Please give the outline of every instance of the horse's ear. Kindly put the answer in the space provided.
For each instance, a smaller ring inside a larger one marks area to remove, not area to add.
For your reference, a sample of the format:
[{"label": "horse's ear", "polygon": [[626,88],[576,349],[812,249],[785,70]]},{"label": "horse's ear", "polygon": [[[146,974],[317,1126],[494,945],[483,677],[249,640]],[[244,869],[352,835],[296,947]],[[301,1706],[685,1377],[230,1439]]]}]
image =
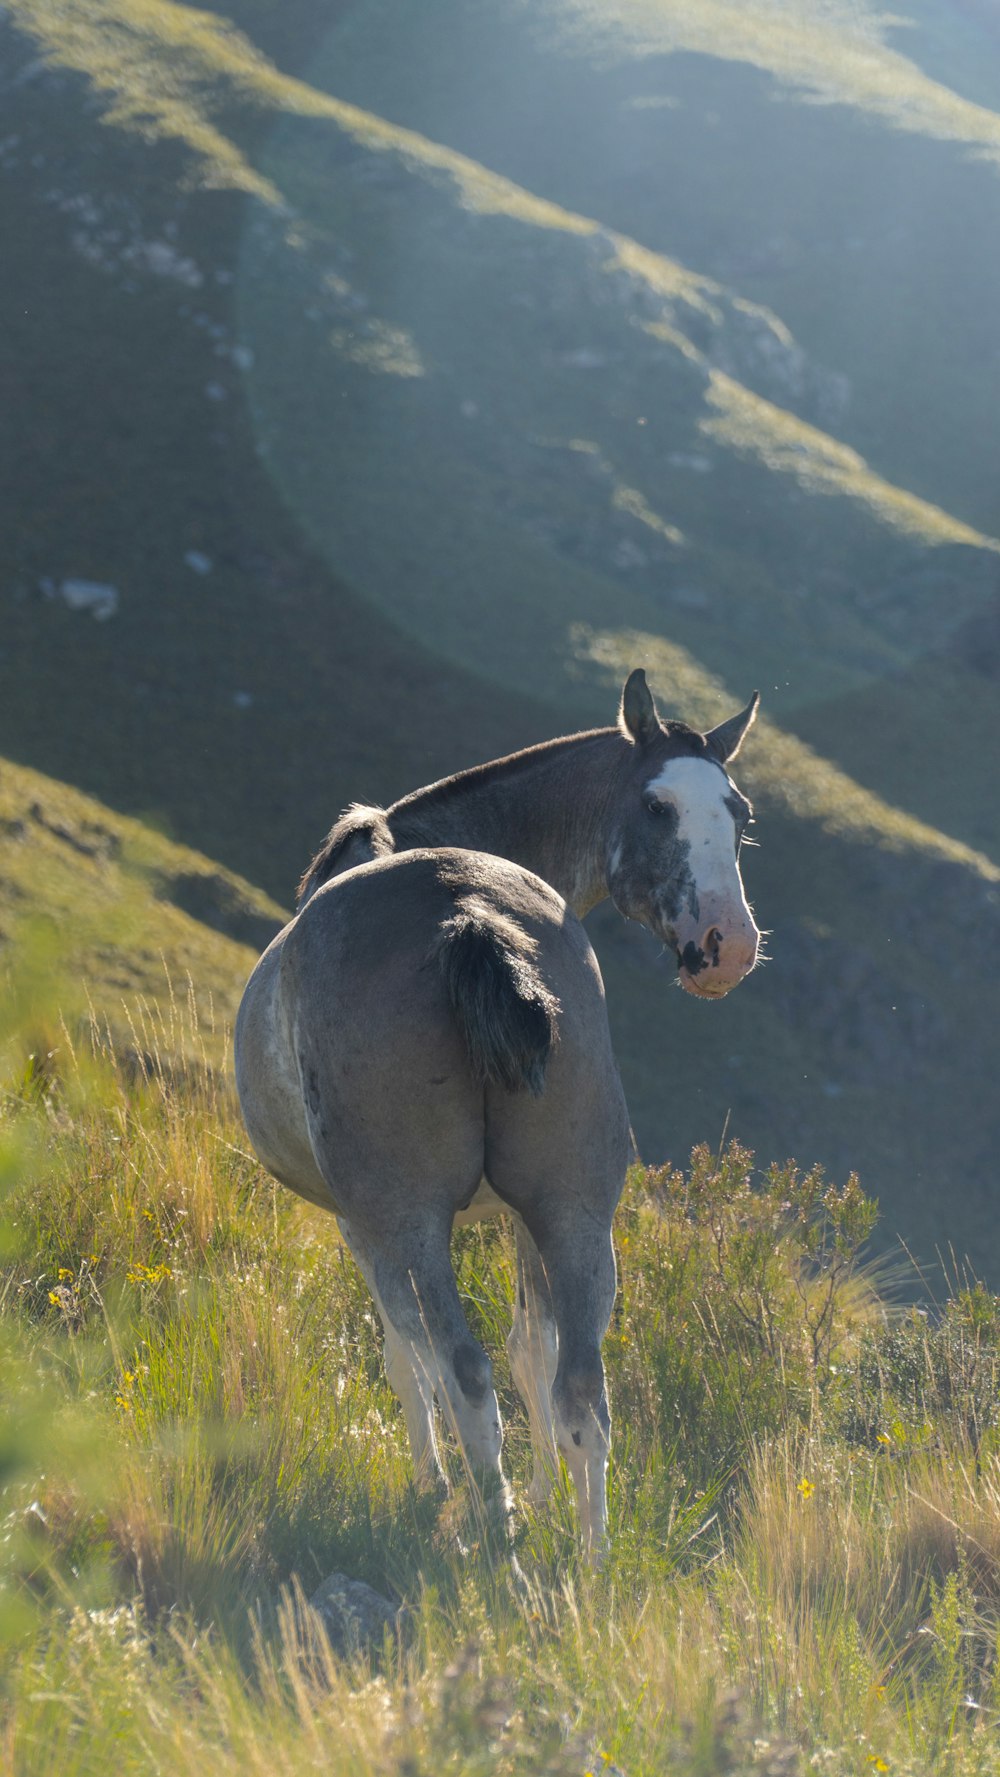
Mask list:
[{"label": "horse's ear", "polygon": [[662,732],[654,701],[648,687],[643,669],[637,668],[628,675],[623,691],[619,719],[620,726],[638,745],[643,745]]},{"label": "horse's ear", "polygon": [[736,757],[747,734],[755,721],[760,700],[759,692],[754,691],[748,704],[742,711],[707,733],[705,737],[710,749],[723,766]]}]

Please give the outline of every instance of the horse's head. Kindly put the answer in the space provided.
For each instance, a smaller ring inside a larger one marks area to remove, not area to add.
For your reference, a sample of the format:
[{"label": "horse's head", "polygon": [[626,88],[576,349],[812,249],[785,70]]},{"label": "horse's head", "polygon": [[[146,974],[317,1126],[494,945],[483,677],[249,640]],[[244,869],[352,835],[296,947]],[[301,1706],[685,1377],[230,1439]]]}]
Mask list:
[{"label": "horse's head", "polygon": [[681,984],[689,993],[708,998],[721,997],[738,984],[756,964],[760,937],[744,893],[738,863],[740,843],[753,810],[726,771],[756,716],[759,698],[756,692],[745,710],[704,735],[679,722],[661,722],[641,668],[630,674],[623,692],[620,725],[631,744],[612,817],[607,858],[607,887],[619,911],[651,928],[676,954]]}]

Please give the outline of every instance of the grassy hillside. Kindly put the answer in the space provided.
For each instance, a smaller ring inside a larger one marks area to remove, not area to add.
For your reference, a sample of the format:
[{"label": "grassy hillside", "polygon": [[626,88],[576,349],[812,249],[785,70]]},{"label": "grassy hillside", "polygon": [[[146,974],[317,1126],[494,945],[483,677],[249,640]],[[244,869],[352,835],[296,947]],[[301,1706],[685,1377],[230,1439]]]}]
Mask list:
[{"label": "grassy hillside", "polygon": [[[996,1415],[1000,1305],[981,1288],[959,1288],[937,1317],[888,1315],[854,1255],[871,1217],[858,1190],[780,1167],[753,1193],[744,1151],[696,1154],[690,1174],[635,1171],[617,1226],[620,1293],[606,1347],[614,1416],[611,1558],[598,1578],[581,1568],[568,1496],[534,1514],[525,1503],[526,1431],[502,1356],[512,1288],[512,1255],[503,1232],[467,1230],[455,1251],[472,1325],[494,1354],[516,1500],[516,1566],[491,1547],[456,1452],[450,1457],[455,1490],[443,1510],[413,1495],[400,1417],[384,1380],[372,1307],[328,1220],[273,1185],[247,1154],[230,1095],[212,1068],[138,1076],[105,1044],[3,1094],[1,1339],[7,1388],[0,1412],[0,1750],[13,1777],[121,1771],[245,1771],[599,1773],[864,1772],[995,1772],[1000,1565]],[[335,1567],[405,1604],[399,1635],[339,1658],[303,1598]]]},{"label": "grassy hillside", "polygon": [[[7,0],[0,33],[0,1149],[0,1767],[22,1777],[161,1772],[660,1777],[732,1773],[1000,1777],[1000,1325],[995,1054],[1000,839],[995,714],[1000,657],[1000,400],[994,294],[1000,274],[1000,36],[986,0],[912,0],[904,22],[861,0],[421,1]],[[693,1005],[651,939],[603,906],[591,922],[640,1152],[615,1227],[620,1288],[605,1347],[613,1416],[610,1560],[600,1577],[582,1569],[567,1489],[542,1513],[527,1505],[528,1435],[505,1360],[513,1255],[502,1227],[466,1229],[453,1247],[470,1323],[493,1356],[516,1506],[512,1561],[452,1449],[448,1500],[418,1499],[371,1303],[329,1220],[271,1182],[249,1153],[228,1074],[229,1026],[242,984],[318,838],[349,799],[385,801],[454,769],[612,716],[624,671],[645,664],[664,712],[711,724],[761,686],[765,709],[737,771],[758,812],[744,873],[773,959],[719,1006]],[[337,1568],[403,1606],[397,1635],[336,1654],[305,1598]]]},{"label": "grassy hillside", "polygon": [[[52,1035],[57,1015],[71,1025],[92,1011],[100,1022],[139,1039],[150,1023],[162,1034],[171,999],[184,1003],[196,983],[214,1062],[220,1060],[245,980],[258,954],[283,923],[282,911],[261,891],[197,853],[63,785],[21,766],[0,760],[0,957],[7,988],[26,1014],[37,1016],[36,1043]],[[183,1023],[175,1020],[163,1059],[177,1059],[191,1048]],[[20,974],[25,956],[31,965],[26,979]]]},{"label": "grassy hillside", "polygon": [[[998,872],[986,857],[888,806],[764,717],[750,743],[739,775],[756,802],[765,845],[744,859],[748,886],[772,931],[772,962],[705,1020],[671,986],[671,972],[648,933],[625,926],[608,904],[590,922],[607,981],[613,1031],[641,1153],[651,1158],[682,1154],[705,1134],[717,1140],[727,1125],[771,1161],[813,1139],[828,1165],[847,1171],[861,1150],[868,1188],[884,1202],[883,1236],[891,1245],[897,1228],[932,1271],[936,1253],[973,1251],[987,1268],[994,1261],[983,1145],[990,1127],[973,1058],[991,1044],[993,998],[972,950],[936,962],[925,954],[920,908],[931,898],[955,926],[993,918]],[[44,942],[34,979],[72,955],[76,975],[62,1012],[71,1025],[91,1007],[121,1033],[144,1005],[186,998],[190,982],[213,1011],[217,1058],[253,959],[288,914],[222,867],[51,779],[9,762],[0,767],[0,915],[16,956],[18,921],[32,916]],[[603,635],[580,629],[577,649],[604,673],[609,711],[628,662],[644,660],[654,682],[676,686],[679,707],[706,727],[727,711],[734,699],[681,650],[647,635]],[[861,933],[845,933],[843,909],[860,895],[876,906],[899,902],[888,929],[878,920]],[[939,1199],[932,1182],[945,1165],[964,1179],[959,1201]],[[939,1092],[941,1054],[956,1058],[947,1099]],[[39,1029],[35,1049],[62,1041],[58,1032]],[[173,1049],[190,1050],[181,1021],[175,1031]],[[857,881],[857,846],[866,854],[866,878]]]},{"label": "grassy hillside", "polygon": [[[303,862],[337,810],[354,797],[384,801],[458,767],[610,716],[621,669],[643,661],[670,713],[713,720],[760,684],[769,721],[745,761],[762,843],[745,870],[775,961],[708,1017],[683,1002],[651,946],[604,909],[593,922],[634,1122],[647,1158],[675,1157],[727,1126],[764,1157],[807,1151],[841,1173],[854,1164],[882,1203],[885,1239],[900,1231],[927,1258],[952,1243],[1000,1273],[992,1199],[997,1122],[987,1065],[997,1018],[988,970],[996,929],[995,703],[999,517],[991,468],[1000,446],[991,323],[1000,197],[987,78],[995,40],[972,9],[926,0],[908,32],[862,7],[747,8],[621,5],[613,45],[588,8],[359,4],[322,10],[250,0],[208,13],[165,0],[15,1],[0,22],[0,205],[11,254],[0,294],[1,532],[0,753],[147,821],[287,904]],[[180,902],[194,975],[218,977],[196,951],[214,896]],[[157,973],[147,936],[106,968],[108,983]],[[102,622],[64,590],[79,578],[111,588]]]}]

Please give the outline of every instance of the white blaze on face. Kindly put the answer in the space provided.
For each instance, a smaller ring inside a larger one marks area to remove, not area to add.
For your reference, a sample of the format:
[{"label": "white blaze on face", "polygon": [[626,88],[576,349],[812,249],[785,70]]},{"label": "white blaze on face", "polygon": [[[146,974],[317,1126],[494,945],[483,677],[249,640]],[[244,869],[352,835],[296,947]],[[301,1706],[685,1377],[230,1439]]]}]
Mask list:
[{"label": "white blaze on face", "polygon": [[[736,794],[723,769],[706,759],[687,756],[672,760],[646,786],[648,794],[675,810],[678,822],[677,837],[687,848],[687,861],[697,896],[697,914],[684,908],[675,923],[678,951],[682,953],[689,941],[697,947],[705,946],[711,964],[688,983],[682,968],[682,982],[696,992],[723,993],[746,973],[756,960],[758,933],[744,895],[737,862],[736,827],[732,809],[726,803]],[[717,944],[706,941],[709,934],[717,934]]]},{"label": "white blaze on face", "polygon": [[741,902],[743,893],[738,888],[734,816],[725,801],[733,792],[723,770],[705,759],[689,757],[671,760],[647,786],[647,793],[676,810],[678,818],[678,837],[689,847],[689,864],[699,895],[737,892]]}]

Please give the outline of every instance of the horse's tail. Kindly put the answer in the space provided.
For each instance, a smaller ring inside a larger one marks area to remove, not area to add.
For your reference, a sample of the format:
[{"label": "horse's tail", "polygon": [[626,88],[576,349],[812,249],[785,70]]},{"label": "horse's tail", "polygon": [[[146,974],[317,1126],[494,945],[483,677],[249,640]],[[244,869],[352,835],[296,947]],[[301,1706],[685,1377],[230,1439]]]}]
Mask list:
[{"label": "horse's tail", "polygon": [[465,1042],[472,1070],[478,1081],[502,1086],[512,1092],[526,1087],[536,1096],[542,1092],[548,1055],[557,1038],[558,999],[545,987],[535,963],[538,944],[515,922],[476,897],[462,897],[453,916],[443,926],[432,952],[441,970],[451,1006]]}]

